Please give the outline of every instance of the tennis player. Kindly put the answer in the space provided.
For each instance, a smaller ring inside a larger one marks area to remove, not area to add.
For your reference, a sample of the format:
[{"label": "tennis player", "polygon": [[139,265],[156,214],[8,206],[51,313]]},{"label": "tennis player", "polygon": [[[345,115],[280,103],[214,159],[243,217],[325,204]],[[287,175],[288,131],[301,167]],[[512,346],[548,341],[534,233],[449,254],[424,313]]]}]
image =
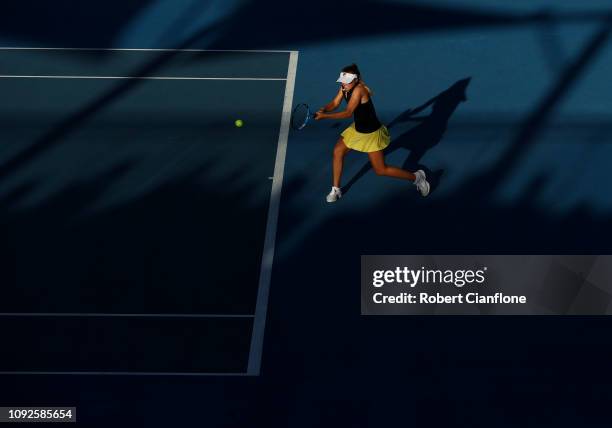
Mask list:
[{"label": "tennis player", "polygon": [[[400,168],[385,165],[383,150],[390,144],[390,135],[386,127],[380,123],[377,117],[372,100],[372,92],[361,79],[360,71],[355,63],[343,68],[337,81],[341,86],[338,92],[332,101],[315,113],[315,120],[330,119],[345,119],[354,116],[354,122],[347,128],[342,133],[334,148],[333,157],[333,183],[331,191],[327,196],[327,202],[334,202],[343,196],[340,184],[344,158],[350,150],[354,150],[367,153],[373,169],[377,175],[393,177],[412,181],[422,196],[428,196],[430,189],[424,170],[418,170],[414,173]],[[348,103],[344,112],[331,113],[339,107],[343,99]]]}]

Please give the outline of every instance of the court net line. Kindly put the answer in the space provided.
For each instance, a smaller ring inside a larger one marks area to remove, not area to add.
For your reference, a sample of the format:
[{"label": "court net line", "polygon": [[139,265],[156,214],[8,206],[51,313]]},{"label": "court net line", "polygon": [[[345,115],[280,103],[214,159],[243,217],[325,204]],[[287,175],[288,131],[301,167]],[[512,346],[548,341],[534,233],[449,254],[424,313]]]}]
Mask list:
[{"label": "court net line", "polygon": [[105,371],[0,371],[0,375],[87,375],[87,376],[91,375],[134,376],[239,376],[252,376],[248,373],[244,372],[228,372],[226,373],[220,372],[155,372]]},{"label": "court net line", "polygon": [[134,79],[157,80],[218,80],[241,81],[286,81],[286,78],[267,78],[245,77],[190,77],[168,76],[169,77],[161,76],[89,76],[67,75],[0,75],[0,78],[18,78],[53,79],[107,79],[111,80],[122,79]]},{"label": "court net line", "polygon": [[59,312],[55,313],[44,313],[32,312],[30,313],[0,313],[0,317],[16,317],[20,316],[29,317],[148,317],[171,318],[252,318],[256,315],[248,314],[171,314],[133,313],[63,313]]},{"label": "court net line", "polygon": [[64,47],[0,47],[0,50],[43,50],[74,51],[150,51],[173,52],[218,52],[241,53],[292,53],[298,51],[284,50],[233,50],[211,49],[183,49],[161,48],[86,48]]}]

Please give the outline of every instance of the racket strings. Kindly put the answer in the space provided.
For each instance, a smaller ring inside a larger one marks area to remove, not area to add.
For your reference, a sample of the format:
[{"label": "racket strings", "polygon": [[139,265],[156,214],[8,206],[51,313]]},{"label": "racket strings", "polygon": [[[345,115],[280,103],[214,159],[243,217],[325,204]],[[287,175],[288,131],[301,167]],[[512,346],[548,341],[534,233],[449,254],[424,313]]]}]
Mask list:
[{"label": "racket strings", "polygon": [[310,118],[310,114],[308,106],[304,104],[299,104],[294,110],[292,116],[291,124],[294,129],[302,129],[308,122]]}]

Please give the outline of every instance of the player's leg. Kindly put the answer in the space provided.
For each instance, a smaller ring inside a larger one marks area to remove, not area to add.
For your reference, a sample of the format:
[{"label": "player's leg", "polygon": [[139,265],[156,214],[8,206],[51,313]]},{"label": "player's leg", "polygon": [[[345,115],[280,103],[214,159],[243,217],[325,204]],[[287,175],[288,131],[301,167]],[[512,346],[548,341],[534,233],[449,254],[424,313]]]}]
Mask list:
[{"label": "player's leg", "polygon": [[344,158],[350,150],[346,145],[342,137],[340,137],[335,146],[333,152],[333,186],[340,188],[341,176],[342,174]]},{"label": "player's leg", "polygon": [[376,151],[368,153],[369,158],[373,169],[376,174],[382,176],[386,176],[409,180],[412,181],[416,181],[416,175],[412,172],[395,167],[387,165],[385,163],[383,151]]},{"label": "player's leg", "polygon": [[333,163],[332,167],[333,171],[333,183],[332,188],[330,192],[327,196],[327,202],[334,202],[342,196],[342,193],[340,189],[340,185],[343,166],[344,158],[350,150],[346,145],[342,137],[340,137],[335,146],[333,152]]},{"label": "player's leg", "polygon": [[369,152],[368,155],[373,169],[377,175],[398,178],[413,181],[419,191],[424,196],[428,195],[430,186],[426,179],[425,173],[423,170],[419,170],[414,173],[403,169],[387,165],[385,163],[383,150],[379,151]]}]

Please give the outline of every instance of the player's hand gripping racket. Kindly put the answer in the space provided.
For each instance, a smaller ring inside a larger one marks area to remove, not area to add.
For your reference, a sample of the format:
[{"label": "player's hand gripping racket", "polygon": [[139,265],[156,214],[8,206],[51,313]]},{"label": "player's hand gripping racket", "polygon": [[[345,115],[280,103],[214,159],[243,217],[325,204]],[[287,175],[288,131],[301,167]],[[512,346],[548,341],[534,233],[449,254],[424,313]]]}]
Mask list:
[{"label": "player's hand gripping racket", "polygon": [[305,128],[314,118],[316,112],[311,111],[307,104],[301,103],[296,106],[293,111],[291,119],[291,125],[293,129],[297,130],[301,130]]}]

